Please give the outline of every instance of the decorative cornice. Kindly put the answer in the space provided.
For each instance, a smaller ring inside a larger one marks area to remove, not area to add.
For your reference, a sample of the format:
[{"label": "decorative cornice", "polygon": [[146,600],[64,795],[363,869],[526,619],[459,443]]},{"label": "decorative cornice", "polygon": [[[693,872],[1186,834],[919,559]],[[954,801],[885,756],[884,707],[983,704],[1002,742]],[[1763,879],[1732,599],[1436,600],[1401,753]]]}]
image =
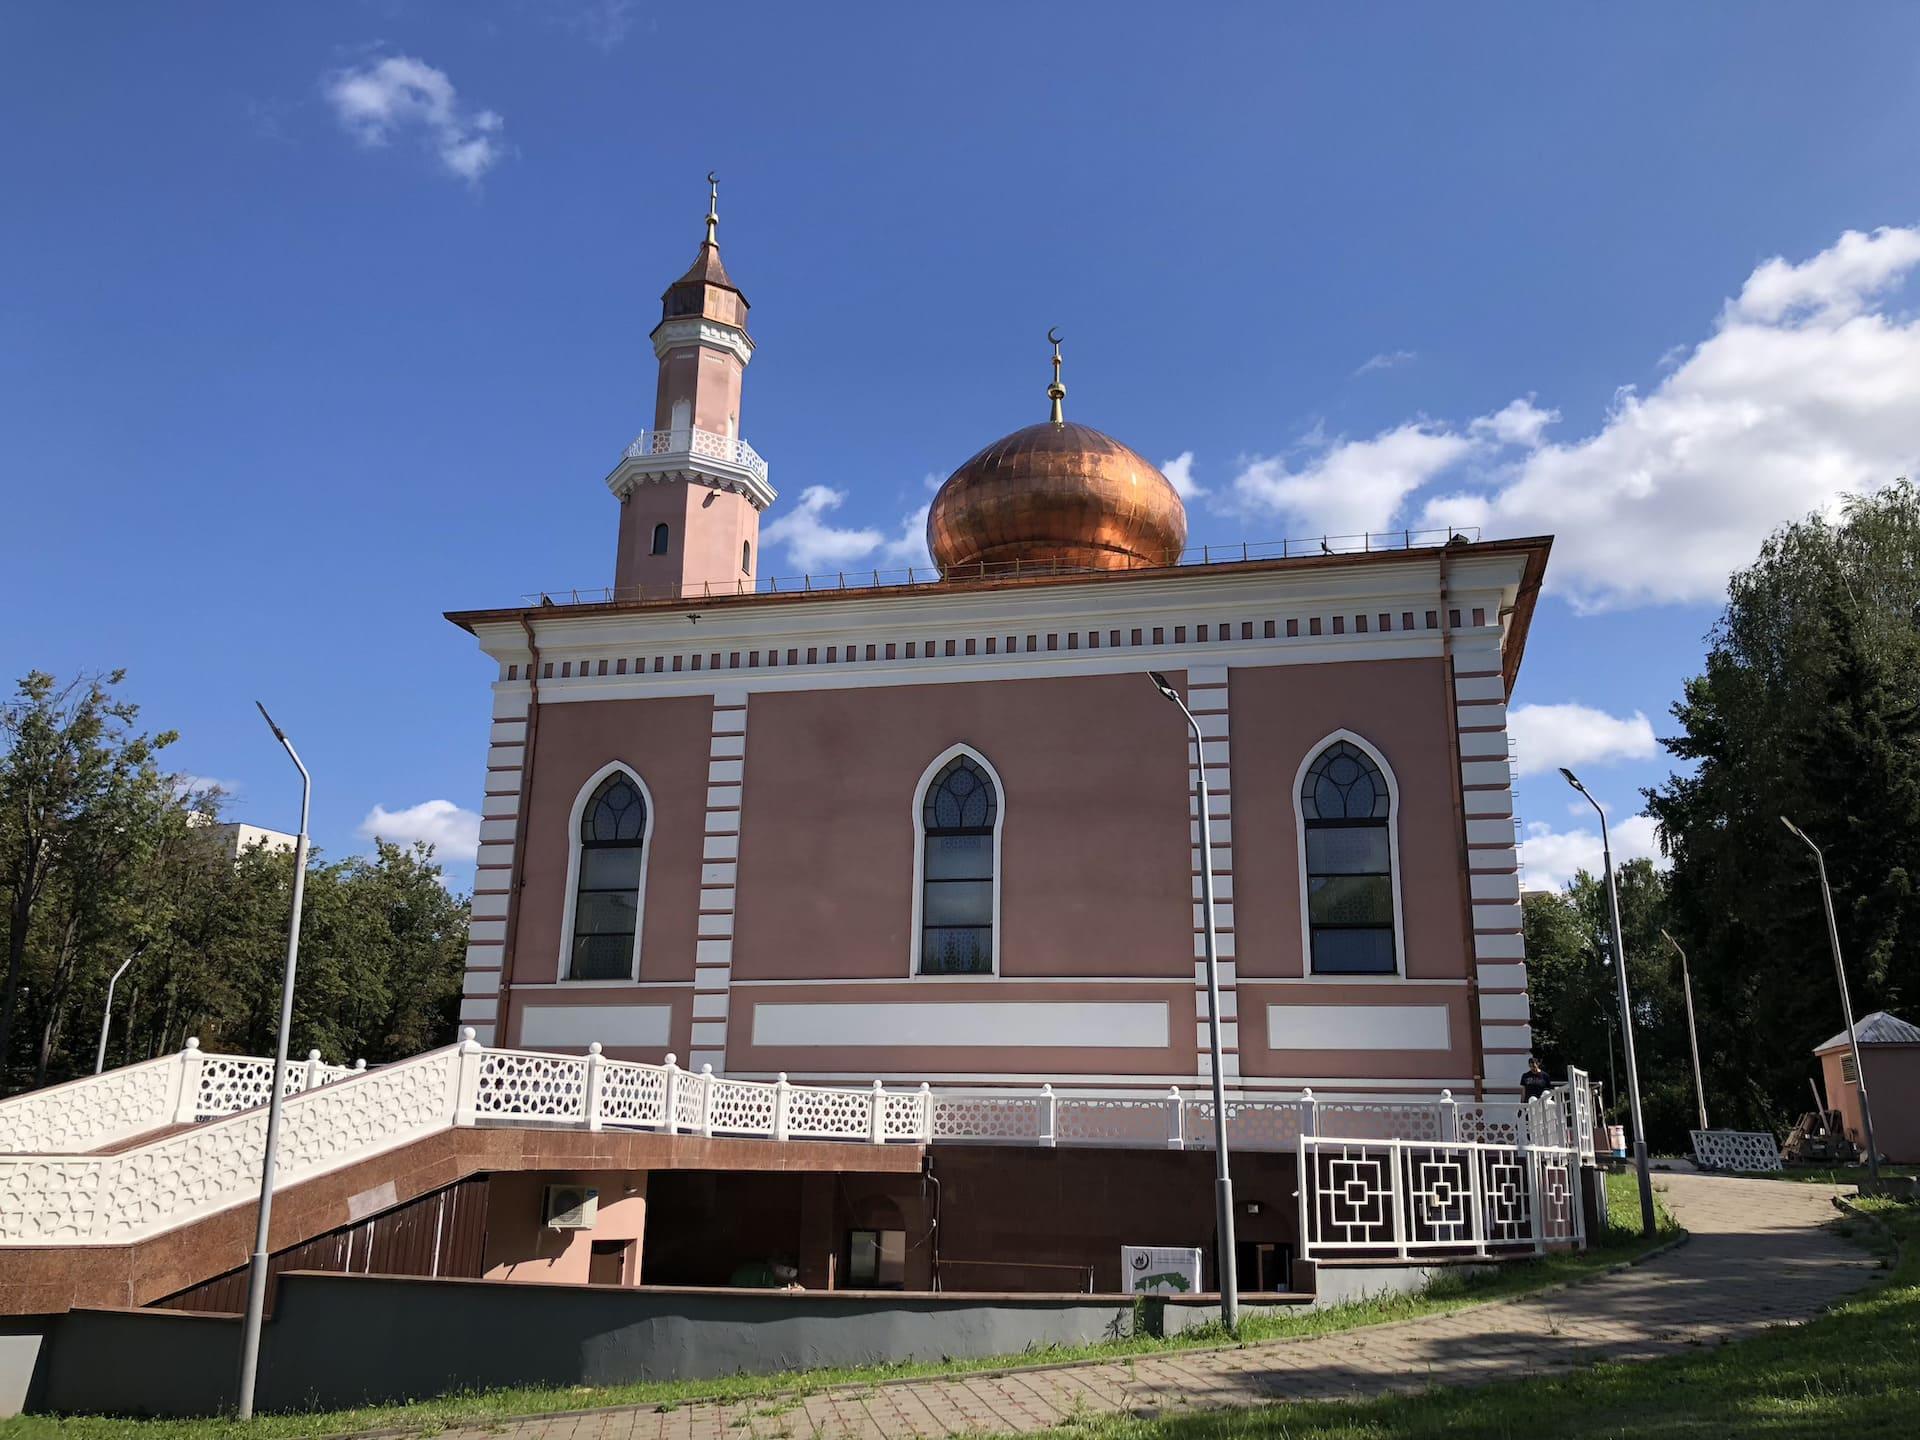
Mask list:
[{"label": "decorative cornice", "polygon": [[777,493],[765,480],[746,468],[726,461],[682,452],[677,454],[628,457],[608,475],[606,484],[616,497],[624,500],[637,488],[644,485],[673,482],[691,483],[747,498],[757,511],[765,511],[777,497]]},{"label": "decorative cornice", "polygon": [[721,350],[733,355],[743,367],[750,363],[755,343],[744,329],[700,316],[685,316],[663,320],[651,334],[657,358],[664,359],[670,350],[691,345],[699,345]]}]

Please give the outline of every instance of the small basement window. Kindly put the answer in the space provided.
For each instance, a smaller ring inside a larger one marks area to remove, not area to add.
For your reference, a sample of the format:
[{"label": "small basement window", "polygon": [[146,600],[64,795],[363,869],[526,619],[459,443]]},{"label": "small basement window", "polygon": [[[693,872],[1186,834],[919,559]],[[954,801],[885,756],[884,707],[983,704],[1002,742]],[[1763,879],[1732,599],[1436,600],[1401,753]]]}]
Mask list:
[{"label": "small basement window", "polygon": [[905,1282],[905,1261],[906,1235],[904,1230],[854,1230],[849,1233],[849,1247],[846,1285],[853,1289],[903,1289]]}]

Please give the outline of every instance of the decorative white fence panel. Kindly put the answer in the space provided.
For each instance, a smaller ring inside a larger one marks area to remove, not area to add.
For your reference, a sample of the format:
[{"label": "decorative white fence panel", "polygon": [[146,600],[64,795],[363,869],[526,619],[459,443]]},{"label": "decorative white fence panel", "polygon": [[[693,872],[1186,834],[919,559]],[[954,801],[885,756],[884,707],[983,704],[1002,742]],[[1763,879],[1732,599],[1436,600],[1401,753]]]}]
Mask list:
[{"label": "decorative white fence panel", "polygon": [[1299,1140],[1301,1253],[1304,1258],[1409,1257],[1444,1252],[1479,1255],[1584,1245],[1584,1222],[1577,1189],[1578,1155],[1565,1148],[1406,1140],[1362,1140],[1304,1136]]},{"label": "decorative white fence panel", "polygon": [[[183,1051],[0,1101],[0,1153],[80,1154],[110,1146],[147,1131],[225,1116],[267,1103],[273,1059],[202,1052],[197,1039],[189,1039]],[[315,1050],[305,1060],[289,1059],[282,1092],[291,1095],[359,1073],[365,1064],[353,1068],[323,1064]]]},{"label": "decorative white fence panel", "polygon": [[1744,1171],[1779,1171],[1784,1167],[1776,1138],[1771,1132],[1742,1132],[1727,1130],[1690,1131],[1696,1164],[1702,1169]]}]

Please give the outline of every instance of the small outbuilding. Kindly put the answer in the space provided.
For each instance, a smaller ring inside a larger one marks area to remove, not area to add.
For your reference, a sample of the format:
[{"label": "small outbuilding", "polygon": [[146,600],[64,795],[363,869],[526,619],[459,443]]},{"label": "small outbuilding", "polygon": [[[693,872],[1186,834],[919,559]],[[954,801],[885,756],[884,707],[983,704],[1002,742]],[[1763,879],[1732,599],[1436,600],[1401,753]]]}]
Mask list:
[{"label": "small outbuilding", "polygon": [[[1876,1011],[1858,1020],[1856,1027],[1862,1065],[1874,1111],[1876,1144],[1884,1158],[1895,1163],[1920,1163],[1920,1028],[1886,1011]],[[1840,1113],[1847,1135],[1864,1148],[1865,1137],[1860,1100],[1860,1084],[1848,1035],[1844,1030],[1814,1049],[1821,1061],[1827,1105]]]}]

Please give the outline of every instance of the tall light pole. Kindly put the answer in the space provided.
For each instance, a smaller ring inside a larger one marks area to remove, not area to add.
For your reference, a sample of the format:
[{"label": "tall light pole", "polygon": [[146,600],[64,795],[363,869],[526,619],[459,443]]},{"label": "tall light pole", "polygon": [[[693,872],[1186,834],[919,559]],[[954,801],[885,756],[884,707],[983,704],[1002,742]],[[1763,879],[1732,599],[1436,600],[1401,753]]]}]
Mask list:
[{"label": "tall light pole", "polygon": [[268,1267],[269,1228],[298,953],[307,854],[311,777],[286,735],[257,701],[264,719],[301,774],[302,784],[300,823],[294,856],[291,908],[274,1066],[272,1075],[254,1247],[250,1259],[248,1292],[244,1318],[236,1413],[243,1421],[253,1414]]},{"label": "tall light pole", "polygon": [[1696,1093],[1699,1127],[1703,1132],[1709,1128],[1698,1045],[1694,1005],[1690,981],[1690,973],[1686,954],[1664,927],[1659,933],[1680,959]]},{"label": "tall light pole", "polygon": [[1821,848],[1797,826],[1783,815],[1780,821],[1792,834],[1806,844],[1815,855],[1835,968],[1855,1073],[1856,1088],[1859,1096],[1868,1157],[1870,1184],[1877,1189],[1880,1179],[1877,1148],[1875,1142],[1866,1075],[1860,1052],[1848,986],[1842,959],[1833,902]]},{"label": "tall light pole", "polygon": [[1219,1256],[1217,1264],[1221,1294],[1223,1322],[1229,1331],[1238,1331],[1239,1302],[1232,1191],[1228,1153],[1215,927],[1215,908],[1210,833],[1209,794],[1205,774],[1204,738],[1193,715],[1161,671],[1147,674],[1160,693],[1178,708],[1185,719],[1194,741],[1199,815],[1198,828],[1200,852],[1205,964],[1207,980],[1216,1165],[1216,1216]]},{"label": "tall light pole", "polygon": [[116,970],[110,978],[103,1010],[103,1020],[97,1052],[95,1074],[102,1074],[107,1049],[114,992],[118,981],[126,971],[140,956],[144,950],[142,946],[129,955]]},{"label": "tall light pole", "polygon": [[1643,1235],[1650,1240],[1657,1231],[1637,1064],[1628,980],[1625,965],[1615,875],[1611,858],[1610,839],[1604,810],[1571,770],[1561,766],[1561,773],[1570,785],[1592,805],[1600,819],[1612,948],[1617,981],[1623,1056],[1629,1090],[1630,1112],[1634,1133],[1634,1158],[1637,1172]]}]

